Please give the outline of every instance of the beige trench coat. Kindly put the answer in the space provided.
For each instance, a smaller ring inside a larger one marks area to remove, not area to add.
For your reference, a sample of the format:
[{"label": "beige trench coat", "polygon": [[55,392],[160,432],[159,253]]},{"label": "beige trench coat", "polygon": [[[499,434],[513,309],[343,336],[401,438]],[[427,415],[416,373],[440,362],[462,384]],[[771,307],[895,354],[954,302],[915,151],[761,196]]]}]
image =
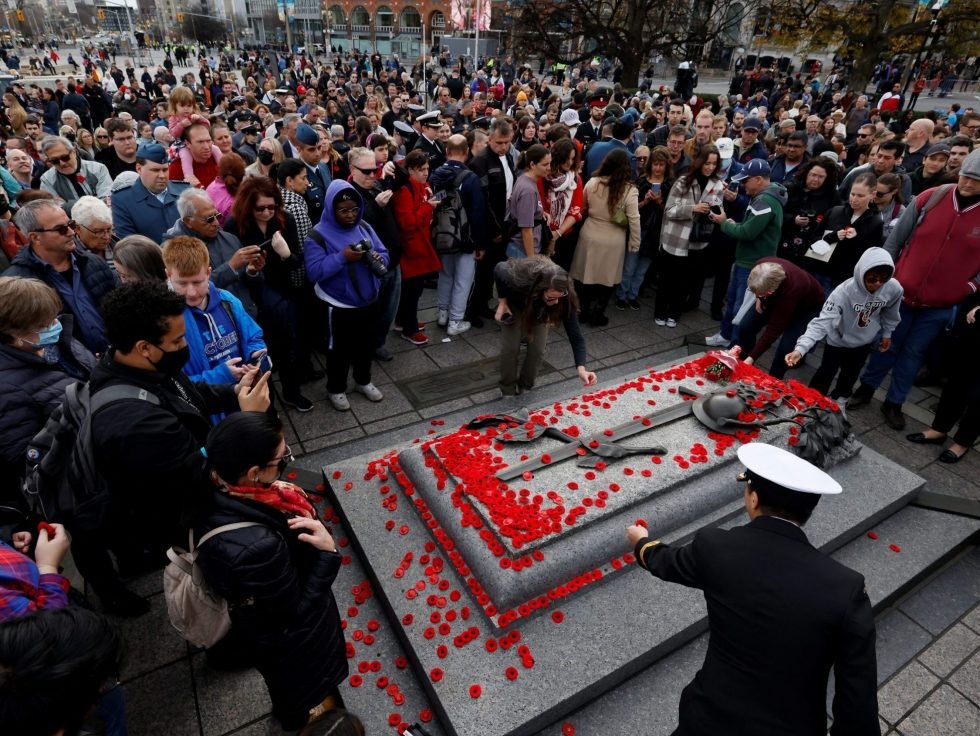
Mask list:
[{"label": "beige trench coat", "polygon": [[640,245],[641,229],[638,201],[638,190],[633,184],[628,185],[624,200],[621,204],[625,209],[629,225],[627,230],[611,222],[612,213],[608,209],[608,189],[604,178],[591,178],[584,188],[584,209],[587,213],[577,244],[570,271],[572,278],[584,284],[597,284],[611,287],[619,283],[621,279],[626,250],[637,251]]}]

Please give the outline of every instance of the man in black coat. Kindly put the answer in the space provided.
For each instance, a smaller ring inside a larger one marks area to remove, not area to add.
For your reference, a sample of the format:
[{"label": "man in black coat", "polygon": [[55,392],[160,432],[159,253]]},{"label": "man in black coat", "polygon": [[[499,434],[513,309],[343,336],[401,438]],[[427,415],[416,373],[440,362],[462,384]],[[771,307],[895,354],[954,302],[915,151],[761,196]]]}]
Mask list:
[{"label": "man in black coat", "polygon": [[95,531],[69,529],[73,536],[73,556],[80,572],[96,591],[105,608],[120,615],[139,615],[149,609],[146,602],[123,586],[106,550],[111,547],[120,563],[138,569],[144,558],[150,565],[162,563],[164,550],[175,541],[187,541],[178,531],[180,519],[193,503],[200,466],[200,453],[210,429],[209,414],[234,411],[265,411],[268,407],[268,375],[256,379],[257,368],[249,370],[238,385],[217,386],[190,382],[182,369],[189,355],[185,334],[184,299],[161,284],[147,282],[123,286],[107,298],[103,306],[107,335],[113,347],[92,372],[89,389],[94,397],[103,388],[126,385],[144,389],[149,397],[115,400],[93,415],[91,426],[95,466],[108,485],[110,500],[104,528]]},{"label": "man in black coat", "polygon": [[831,666],[836,674],[831,736],[871,736],[879,733],[876,694],[875,634],[872,611],[862,576],[823,555],[810,544],[801,528],[823,494],[840,493],[841,487],[831,477],[790,452],[760,442],[741,446],[737,454],[748,470],[738,478],[747,482],[745,502],[751,523],[728,530],[713,528],[700,530],[688,546],[673,548],[649,538],[643,526],[629,526],[627,536],[635,545],[637,562],[658,578],[703,590],[707,601],[710,642],[704,665],[681,695],[677,736],[720,734],[819,736],[827,734],[826,689]]},{"label": "man in black coat", "polygon": [[485,318],[493,319],[494,313],[487,305],[493,294],[494,270],[497,263],[505,260],[505,250],[510,234],[506,218],[509,197],[517,176],[510,153],[514,132],[512,124],[506,120],[500,119],[492,123],[488,143],[485,149],[471,161],[470,167],[480,179],[486,203],[486,236],[487,248],[484,255],[477,262],[474,284],[465,319],[475,327],[481,327]]},{"label": "man in black coat", "polygon": [[420,134],[412,149],[419,149],[425,152],[429,159],[430,171],[434,171],[444,164],[446,160],[445,151],[441,143],[436,140],[436,135],[442,124],[439,110],[434,110],[417,117],[416,121],[420,127]]},{"label": "man in black coat", "polygon": [[113,272],[99,256],[76,250],[75,230],[70,227],[68,215],[52,200],[36,200],[20,207],[14,222],[29,238],[28,244],[17,253],[4,275],[39,279],[55,289],[62,300],[63,312],[73,316],[73,336],[94,354],[99,355],[107,349],[104,320],[98,311],[102,301],[116,286],[116,278]]}]

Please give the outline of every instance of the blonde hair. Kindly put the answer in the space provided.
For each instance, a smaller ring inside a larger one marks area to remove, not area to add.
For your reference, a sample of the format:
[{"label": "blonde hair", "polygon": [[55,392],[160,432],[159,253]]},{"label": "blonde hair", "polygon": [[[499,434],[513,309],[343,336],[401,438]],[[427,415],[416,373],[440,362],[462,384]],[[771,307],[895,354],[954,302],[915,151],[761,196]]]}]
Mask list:
[{"label": "blonde hair", "polygon": [[8,340],[16,333],[23,333],[42,326],[49,326],[62,309],[61,299],[53,288],[38,279],[3,276],[0,280],[0,338]]},{"label": "blonde hair", "polygon": [[757,295],[766,294],[770,294],[776,291],[786,277],[785,269],[780,264],[772,262],[762,262],[753,267],[749,274],[747,283],[748,289]]},{"label": "blonde hair", "polygon": [[210,266],[210,256],[206,245],[200,239],[189,236],[177,236],[165,242],[162,249],[163,260],[168,273],[177,275],[186,276],[196,275]]}]

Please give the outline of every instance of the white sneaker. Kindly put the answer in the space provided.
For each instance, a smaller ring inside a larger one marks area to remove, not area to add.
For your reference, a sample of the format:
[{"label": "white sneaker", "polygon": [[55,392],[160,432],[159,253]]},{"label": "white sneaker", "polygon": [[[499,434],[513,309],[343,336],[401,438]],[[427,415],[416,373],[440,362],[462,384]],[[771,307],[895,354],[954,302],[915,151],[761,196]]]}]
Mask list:
[{"label": "white sneaker", "polygon": [[678,324],[677,320],[672,318],[668,318],[666,321],[666,327],[670,328],[671,329],[676,328]]},{"label": "white sneaker", "polygon": [[437,325],[441,327],[446,327],[448,323],[449,319],[449,315],[448,310],[439,309],[437,312]]},{"label": "white sneaker", "polygon": [[328,394],[328,400],[336,411],[350,411],[350,403],[345,393],[338,393],[336,394]]},{"label": "white sneaker", "polygon": [[364,385],[355,384],[355,390],[363,395],[372,402],[380,402],[384,399],[382,392],[372,383]]},{"label": "white sneaker", "polygon": [[705,338],[706,345],[713,347],[727,347],[730,341],[722,336],[720,332]]},{"label": "white sneaker", "polygon": [[661,318],[655,318],[655,324],[659,326],[664,326],[668,323],[665,319]]},{"label": "white sneaker", "polygon": [[468,331],[471,327],[470,322],[463,320],[453,320],[448,323],[447,335],[455,336]]}]

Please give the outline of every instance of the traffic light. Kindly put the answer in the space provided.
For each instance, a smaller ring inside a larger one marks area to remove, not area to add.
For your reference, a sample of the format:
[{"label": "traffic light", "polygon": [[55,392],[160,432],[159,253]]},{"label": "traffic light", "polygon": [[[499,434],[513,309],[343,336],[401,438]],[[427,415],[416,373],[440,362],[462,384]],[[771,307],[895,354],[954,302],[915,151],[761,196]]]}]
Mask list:
[{"label": "traffic light", "polygon": [[184,14],[182,13],[177,13],[176,15],[176,19],[178,23],[183,23],[184,21]]},{"label": "traffic light", "polygon": [[19,9],[16,12],[16,16],[18,21],[23,22],[26,20],[25,14],[23,10]]},{"label": "traffic light", "polygon": [[105,20],[105,13],[104,9],[99,8],[101,9],[98,9],[97,13],[99,20]]}]

